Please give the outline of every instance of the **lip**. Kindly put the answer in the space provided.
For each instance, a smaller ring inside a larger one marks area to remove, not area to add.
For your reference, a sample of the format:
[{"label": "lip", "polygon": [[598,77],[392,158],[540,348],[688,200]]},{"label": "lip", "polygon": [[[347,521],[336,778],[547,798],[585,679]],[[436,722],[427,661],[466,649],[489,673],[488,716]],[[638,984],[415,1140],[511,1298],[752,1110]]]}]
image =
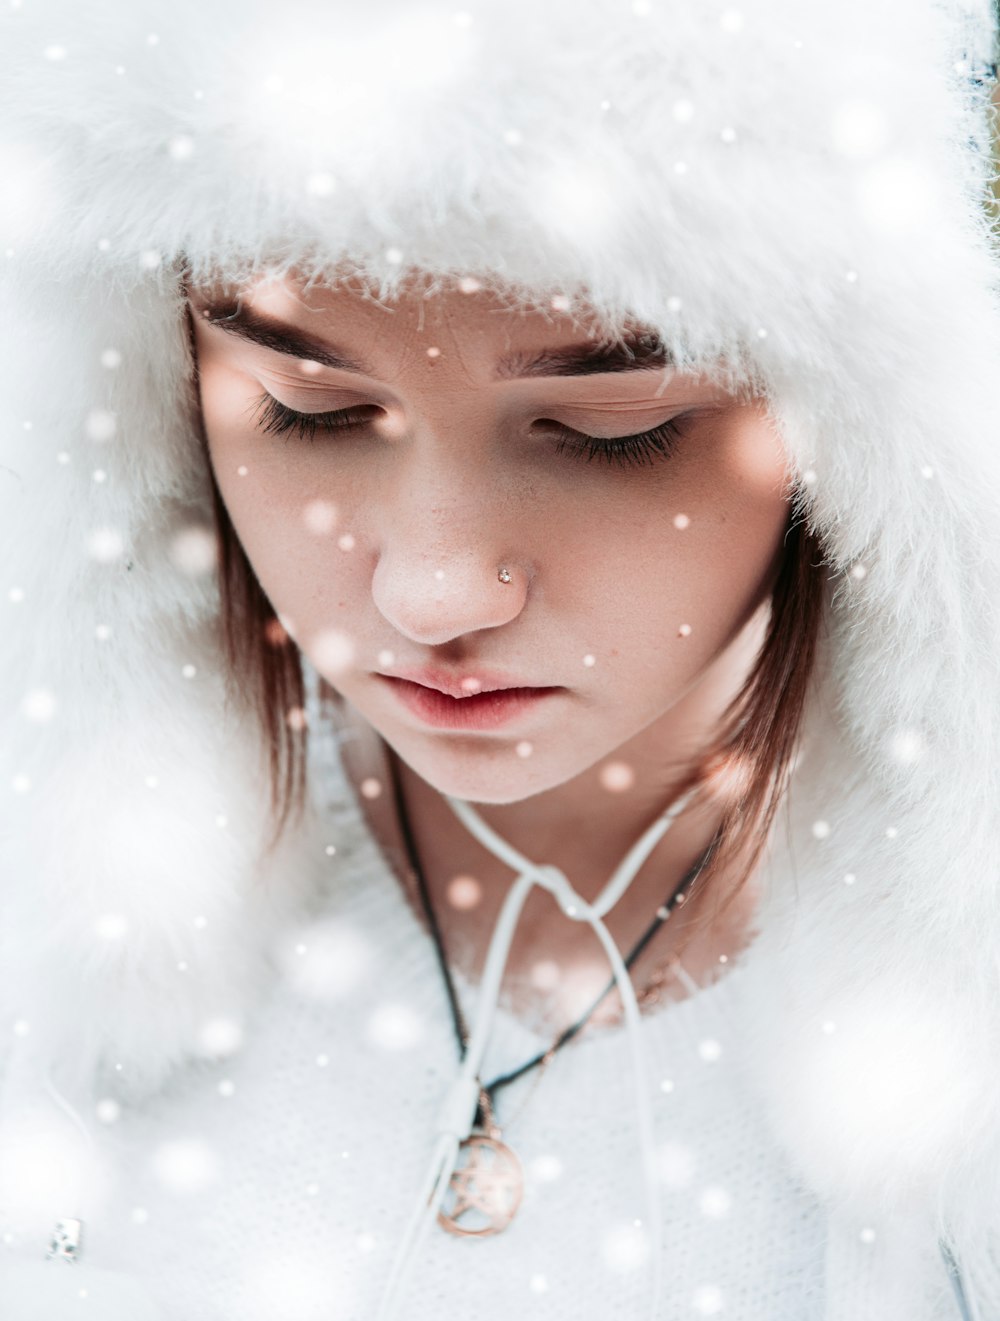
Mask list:
[{"label": "lip", "polygon": [[531,684],[528,680],[486,669],[471,669],[462,674],[440,667],[426,666],[421,668],[405,667],[380,673],[380,677],[404,680],[463,701],[482,693],[511,689],[530,689],[534,691],[543,691],[544,687]]},{"label": "lip", "polygon": [[[535,687],[496,682],[498,677],[478,671],[474,676],[483,686],[478,693],[456,697],[438,687],[397,675],[377,674],[377,678],[390,687],[400,702],[425,723],[436,728],[483,730],[496,728],[529,712],[543,701],[562,689],[555,687]],[[453,679],[445,680],[452,688],[463,691]],[[443,682],[439,674],[437,683]]]}]

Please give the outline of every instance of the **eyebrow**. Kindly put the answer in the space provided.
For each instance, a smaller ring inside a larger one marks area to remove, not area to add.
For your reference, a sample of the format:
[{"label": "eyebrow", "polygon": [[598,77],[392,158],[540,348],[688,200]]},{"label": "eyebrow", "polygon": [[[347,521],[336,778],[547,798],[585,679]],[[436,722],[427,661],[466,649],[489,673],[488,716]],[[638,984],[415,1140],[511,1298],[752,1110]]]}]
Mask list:
[{"label": "eyebrow", "polygon": [[[589,343],[535,352],[516,352],[506,355],[499,363],[494,377],[499,380],[552,377],[573,377],[664,368],[672,366],[675,360],[654,332],[628,332],[614,343]],[[235,336],[275,352],[318,363],[329,368],[373,376],[378,374],[368,362],[350,356],[335,346],[304,331],[241,304],[230,302],[198,306],[197,311],[202,319]]]}]

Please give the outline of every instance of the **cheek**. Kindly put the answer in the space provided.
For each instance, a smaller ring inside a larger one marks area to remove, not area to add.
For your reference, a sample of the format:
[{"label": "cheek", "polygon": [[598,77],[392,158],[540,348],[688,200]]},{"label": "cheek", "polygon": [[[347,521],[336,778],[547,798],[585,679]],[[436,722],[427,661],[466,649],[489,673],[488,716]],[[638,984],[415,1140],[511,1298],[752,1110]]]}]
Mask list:
[{"label": "cheek", "polygon": [[588,635],[640,678],[648,671],[651,683],[697,671],[729,643],[767,596],[779,563],[789,512],[785,455],[767,417],[749,408],[691,430],[673,458],[617,487],[599,510],[592,506],[584,528],[572,507],[562,507],[551,525],[547,579],[556,584],[568,611],[587,621]]},{"label": "cheek", "polygon": [[245,377],[209,360],[200,366],[202,416],[214,476],[234,530],[263,589],[277,611],[294,623],[308,621],[311,605],[333,581],[339,582],[350,573],[352,542],[345,540],[341,549],[344,519],[342,509],[324,494],[319,471],[310,459],[308,442],[258,434],[252,425],[252,401],[258,393]]}]

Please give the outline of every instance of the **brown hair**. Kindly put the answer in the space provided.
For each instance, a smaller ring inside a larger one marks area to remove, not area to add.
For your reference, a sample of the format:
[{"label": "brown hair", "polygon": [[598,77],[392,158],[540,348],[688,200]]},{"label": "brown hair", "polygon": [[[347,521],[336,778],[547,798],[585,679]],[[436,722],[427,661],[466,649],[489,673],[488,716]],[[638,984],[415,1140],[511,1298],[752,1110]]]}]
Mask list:
[{"label": "brown hair", "polygon": [[[797,510],[797,500],[792,505],[783,551],[772,589],[770,621],[761,648],[743,687],[724,712],[717,739],[674,791],[672,798],[723,773],[732,776],[733,790],[722,820],[720,842],[697,880],[699,892],[730,862],[745,853],[742,872],[724,907],[751,873],[763,851],[791,769],[812,672],[823,605],[823,561],[820,543]],[[270,787],[274,831],[268,848],[274,848],[291,818],[301,814],[306,801],[308,735],[304,710],[304,683],[299,649],[279,621],[250,564],[228,516],[213,474],[212,486],[217,538],[222,629],[231,682],[250,692],[260,718]]]}]

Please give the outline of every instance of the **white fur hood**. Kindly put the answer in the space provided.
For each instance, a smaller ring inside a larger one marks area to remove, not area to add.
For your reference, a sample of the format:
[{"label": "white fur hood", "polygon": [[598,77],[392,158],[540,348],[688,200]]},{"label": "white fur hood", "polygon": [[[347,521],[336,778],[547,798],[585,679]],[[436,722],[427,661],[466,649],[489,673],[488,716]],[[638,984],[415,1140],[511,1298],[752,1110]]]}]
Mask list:
[{"label": "white fur hood", "polygon": [[266,787],[251,712],[224,708],[216,579],[201,549],[212,518],[178,278],[182,257],[197,275],[348,262],[391,290],[408,267],[502,281],[525,298],[584,297],[612,320],[629,312],[658,329],[683,364],[707,365],[725,356],[764,386],[834,572],[813,706],[754,964],[774,1011],[759,1027],[760,1085],[783,1139],[812,1186],[848,1204],[928,1208],[961,1240],[994,1233],[1000,1214],[1000,478],[998,265],[984,209],[992,10],[986,0],[746,0],[737,7],[710,0],[466,0],[464,9],[384,0],[369,3],[154,0],[23,0],[0,16],[0,245],[4,283],[0,479],[0,693],[0,1003],[30,1065],[85,1079],[104,1061],[125,1059],[138,1086],[153,1089],[196,1048],[205,1017],[239,1013],[267,984],[269,934],[308,899],[318,873],[312,824],[261,860]]}]

